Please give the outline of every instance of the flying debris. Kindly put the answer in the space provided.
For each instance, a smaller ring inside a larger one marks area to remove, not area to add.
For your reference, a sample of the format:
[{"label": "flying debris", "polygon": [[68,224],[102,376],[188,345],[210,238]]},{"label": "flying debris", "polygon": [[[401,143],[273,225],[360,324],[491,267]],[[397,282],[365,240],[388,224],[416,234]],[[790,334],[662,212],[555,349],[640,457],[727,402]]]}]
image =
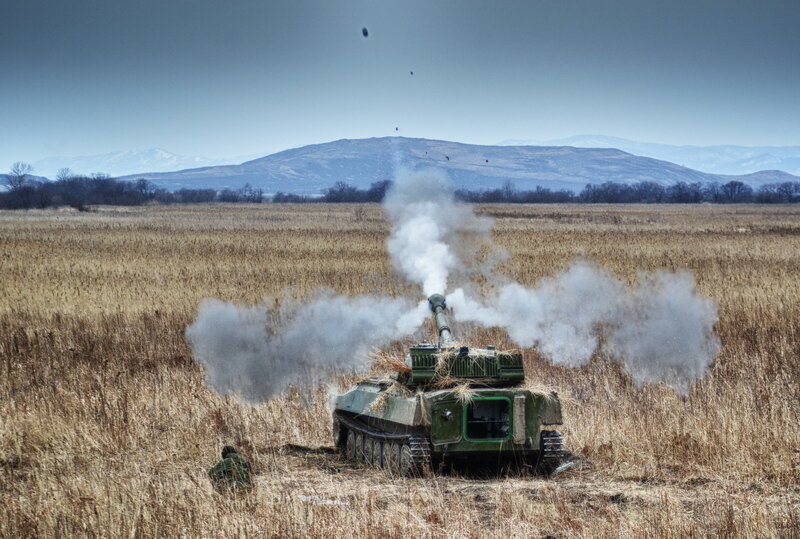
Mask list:
[{"label": "flying debris", "polygon": [[362,34],[364,38],[368,37],[369,33],[367,28],[365,27],[362,28]]}]

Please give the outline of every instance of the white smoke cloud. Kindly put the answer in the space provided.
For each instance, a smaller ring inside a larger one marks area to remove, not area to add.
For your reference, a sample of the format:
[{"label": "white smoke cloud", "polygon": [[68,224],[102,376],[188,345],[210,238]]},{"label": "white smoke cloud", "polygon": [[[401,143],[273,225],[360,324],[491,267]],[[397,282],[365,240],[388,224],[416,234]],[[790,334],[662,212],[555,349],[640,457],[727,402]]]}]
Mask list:
[{"label": "white smoke cloud", "polygon": [[572,367],[583,365],[601,348],[607,351],[611,358],[624,366],[636,383],[666,382],[685,394],[692,380],[705,375],[719,348],[719,342],[713,332],[718,313],[713,302],[696,294],[692,274],[661,271],[653,274],[640,273],[637,285],[632,290],[606,271],[587,262],[577,262],[559,276],[542,280],[536,288],[527,288],[517,283],[506,284],[485,300],[468,295],[463,289],[456,289],[447,299],[457,321],[471,321],[487,327],[502,327],[519,347],[535,346],[544,357],[554,363]]},{"label": "white smoke cloud", "polygon": [[347,297],[322,293],[305,305],[289,299],[278,308],[271,308],[273,301],[267,300],[256,306],[250,307],[217,300],[206,300],[202,303],[196,321],[187,328],[186,335],[192,347],[195,360],[204,366],[207,384],[220,394],[238,396],[247,402],[259,402],[279,393],[292,384],[319,380],[334,371],[357,371],[365,368],[369,360],[370,351],[413,333],[427,317],[427,306],[423,301],[416,305],[406,299],[371,296]]},{"label": "white smoke cloud", "polygon": [[[454,310],[457,321],[473,321],[485,326],[503,327],[518,346],[525,347],[537,346],[540,353],[552,361],[569,366],[578,366],[587,362],[598,346],[598,337],[595,327],[599,320],[608,319],[615,309],[614,300],[624,289],[605,272],[585,263],[578,263],[557,277],[544,279],[536,289],[528,289],[517,283],[511,283],[501,287],[490,305],[475,311],[477,300],[472,299],[470,304],[464,304],[466,297],[463,291],[459,290],[448,296],[448,303]],[[473,318],[472,312],[480,312],[480,319]]]},{"label": "white smoke cloud", "polygon": [[456,203],[450,182],[442,171],[429,169],[421,171],[400,171],[392,187],[387,194],[384,204],[392,226],[387,248],[394,267],[410,281],[420,285],[425,296],[446,292],[449,274],[462,263],[458,255],[458,248],[466,237],[487,237],[491,227],[491,220],[475,215],[470,206]]},{"label": "white smoke cloud", "polygon": [[671,273],[664,270],[650,274],[640,273],[637,285],[625,299],[613,330],[608,335],[607,347],[612,356],[624,366],[638,384],[646,382],[667,382],[685,395],[692,380],[705,376],[720,347],[720,342],[712,330],[718,318],[717,307],[712,301],[697,294],[693,276],[688,272]]}]

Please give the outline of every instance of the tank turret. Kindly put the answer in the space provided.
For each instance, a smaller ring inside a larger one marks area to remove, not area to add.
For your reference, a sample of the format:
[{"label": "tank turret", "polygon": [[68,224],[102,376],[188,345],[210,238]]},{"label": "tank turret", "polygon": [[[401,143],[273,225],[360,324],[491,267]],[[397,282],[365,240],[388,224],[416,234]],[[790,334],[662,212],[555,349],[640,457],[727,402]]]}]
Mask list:
[{"label": "tank turret", "polygon": [[401,380],[411,385],[422,385],[444,380],[471,381],[494,385],[511,385],[524,381],[523,357],[518,351],[498,351],[491,345],[484,349],[457,345],[452,333],[446,313],[446,299],[440,294],[434,294],[427,299],[436,324],[438,335],[438,347],[423,343],[410,347],[406,361],[410,368],[410,373]]}]

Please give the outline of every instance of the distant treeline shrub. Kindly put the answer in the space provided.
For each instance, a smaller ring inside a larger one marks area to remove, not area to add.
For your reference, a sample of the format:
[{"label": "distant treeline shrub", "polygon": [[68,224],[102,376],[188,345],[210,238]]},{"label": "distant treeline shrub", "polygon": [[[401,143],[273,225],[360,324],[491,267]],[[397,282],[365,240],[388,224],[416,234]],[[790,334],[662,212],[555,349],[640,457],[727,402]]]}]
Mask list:
[{"label": "distant treeline shrub", "polygon": [[[473,190],[461,189],[456,191],[456,197],[461,201],[473,203],[699,203],[703,202],[720,203],[800,203],[800,182],[787,182],[761,185],[756,191],[741,181],[732,181],[724,184],[677,183],[666,187],[653,182],[641,182],[633,184],[623,184],[611,182],[596,185],[588,184],[579,194],[568,190],[552,190],[538,186],[532,190],[519,190],[510,182],[500,188],[487,190]],[[277,193],[271,200],[276,203],[326,202],[338,203],[381,202],[392,181],[374,182],[369,189],[363,190],[343,182],[338,182],[321,197]]]},{"label": "distant treeline shrub", "polygon": [[97,175],[90,177],[71,177],[50,182],[28,181],[0,193],[0,207],[10,209],[24,209],[69,206],[82,210],[92,205],[106,205],[135,206],[150,203],[172,204],[179,203],[236,202],[249,203],[262,203],[265,198],[262,189],[253,188],[248,184],[237,190],[192,189],[184,188],[173,191],[157,187],[145,179],[130,181],[114,179],[106,176]]},{"label": "distant treeline shrub", "polygon": [[375,182],[366,190],[361,190],[344,182],[336,182],[333,187],[328,188],[322,198],[323,202],[381,202],[392,182],[388,179],[383,181]]},{"label": "distant treeline shrub", "polygon": [[[566,190],[552,190],[540,187],[530,190],[519,190],[510,182],[498,189],[482,190],[456,190],[456,197],[461,201],[473,203],[745,203],[800,203],[800,182],[787,182],[762,185],[756,190],[740,181],[731,181],[724,184],[679,183],[665,187],[653,182],[641,182],[633,184],[605,183],[596,185],[588,184],[579,194]],[[113,205],[132,206],[154,203],[168,204],[181,203],[187,204],[219,202],[232,203],[261,203],[268,199],[261,189],[246,185],[239,189],[192,189],[184,188],[173,191],[157,187],[145,179],[130,181],[114,179],[103,175],[88,177],[69,177],[50,182],[26,181],[8,185],[8,190],[0,194],[0,208],[17,209],[69,206],[82,210],[93,205]],[[274,203],[309,203],[314,202],[347,203],[381,202],[391,185],[391,180],[373,182],[368,189],[360,189],[344,182],[338,182],[326,190],[321,197],[278,192],[270,199]]]},{"label": "distant treeline shrub", "polygon": [[314,202],[321,199],[308,196],[309,195],[302,195],[289,193],[277,192],[271,199],[273,203],[299,203]]},{"label": "distant treeline shrub", "polygon": [[303,203],[314,202],[347,203],[382,202],[386,193],[392,183],[389,179],[376,182],[373,182],[368,189],[360,189],[345,182],[337,182],[331,187],[325,190],[324,194],[320,197],[316,196],[289,194],[281,192],[276,193],[272,198],[272,203]]},{"label": "distant treeline shrub", "polygon": [[478,191],[468,190],[457,190],[456,195],[462,201],[477,203],[562,203],[566,202],[579,203],[700,203],[704,202],[717,203],[800,203],[800,182],[787,182],[762,185],[756,190],[740,181],[731,181],[724,184],[715,183],[707,184],[680,182],[666,187],[653,182],[641,182],[633,184],[623,184],[611,182],[586,185],[579,194],[566,190],[553,191],[546,188],[538,187],[530,191],[518,190],[510,183],[499,189]]}]

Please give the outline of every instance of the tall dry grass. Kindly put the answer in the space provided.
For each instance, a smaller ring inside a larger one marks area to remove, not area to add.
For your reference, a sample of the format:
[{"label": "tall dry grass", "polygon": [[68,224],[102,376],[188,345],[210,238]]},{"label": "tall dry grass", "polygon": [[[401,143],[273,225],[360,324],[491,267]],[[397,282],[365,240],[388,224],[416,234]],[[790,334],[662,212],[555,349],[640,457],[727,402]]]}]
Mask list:
[{"label": "tall dry grass", "polygon": [[[344,294],[417,292],[392,274],[384,247],[388,227],[378,206],[316,205],[117,208],[103,208],[93,214],[50,211],[0,212],[0,536],[334,536],[419,535],[618,536],[683,537],[690,535],[797,536],[800,521],[800,208],[747,206],[484,206],[479,211],[496,216],[495,237],[512,255],[501,270],[526,285],[559,271],[577,256],[590,259],[631,281],[638,270],[689,269],[695,273],[701,293],[719,302],[722,349],[709,377],[695,385],[685,399],[661,386],[634,387],[625,373],[599,356],[578,371],[551,366],[526,349],[526,367],[531,383],[555,386],[563,398],[567,446],[592,464],[550,481],[516,475],[486,479],[454,476],[393,480],[376,471],[355,468],[323,450],[303,451],[286,443],[316,448],[331,445],[326,393],[322,388],[303,388],[253,408],[207,390],[182,334],[205,296],[252,303],[285,291],[301,298],[322,285]],[[250,498],[225,498],[214,493],[204,474],[227,442],[240,447],[257,469],[257,490]],[[511,346],[499,330],[476,330],[469,336],[479,343]],[[348,505],[317,503],[330,498]]]}]

